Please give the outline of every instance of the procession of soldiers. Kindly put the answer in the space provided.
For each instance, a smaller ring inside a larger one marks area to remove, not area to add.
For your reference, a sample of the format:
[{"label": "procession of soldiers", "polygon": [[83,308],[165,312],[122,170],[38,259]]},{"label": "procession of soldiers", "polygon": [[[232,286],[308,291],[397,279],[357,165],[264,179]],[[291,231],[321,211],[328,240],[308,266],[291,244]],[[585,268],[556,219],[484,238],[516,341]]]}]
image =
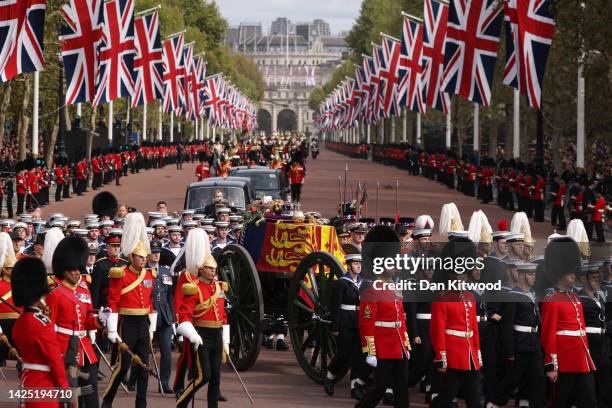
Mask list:
[{"label": "procession of soldiers", "polygon": [[[265,166],[284,170],[291,185],[289,197],[255,201],[243,214],[218,189],[212,200],[203,210],[171,209],[163,199],[153,203],[156,211],[141,211],[104,190],[92,199],[92,212],[77,219],[53,212],[43,220],[24,210],[15,221],[9,218],[0,221],[0,288],[1,366],[14,359],[22,387],[73,388],[79,391],[79,407],[111,407],[118,393],[128,392],[137,407],[147,406],[147,390],[174,397],[176,406],[187,407],[204,385],[208,407],[233,404],[223,394],[222,364],[230,364],[230,325],[225,294],[229,286],[218,275],[218,255],[227,245],[240,244],[247,222],[253,222],[250,211],[272,222],[332,226],[343,250],[344,275],[335,281],[329,307],[329,329],[336,340],[336,353],[328,366],[322,392],[332,397],[346,392],[360,408],[381,405],[407,407],[417,399],[433,407],[454,407],[464,401],[468,407],[515,405],[519,407],[612,407],[612,370],[609,347],[612,316],[608,295],[612,288],[612,259],[609,248],[590,243],[583,219],[573,218],[565,230],[552,233],[545,244],[537,245],[531,233],[530,216],[524,211],[516,211],[510,220],[489,220],[483,211],[475,211],[469,220],[463,220],[455,203],[444,204],[435,223],[437,213],[388,218],[362,218],[359,201],[340,203],[338,215],[326,220],[314,209],[302,208],[301,197],[309,156],[315,159],[316,143],[299,134],[286,137],[251,139],[238,143],[213,142],[176,148],[190,152],[175,161],[177,168],[184,159],[198,162],[192,182],[215,176],[229,178],[232,166]],[[410,273],[388,266],[379,274],[373,272],[373,258],[398,256],[483,259],[483,267],[463,269],[420,268]],[[456,281],[502,285],[494,290],[394,290],[389,284],[403,281],[441,283]],[[279,352],[288,351],[287,322],[282,320],[264,336],[264,345]],[[101,178],[94,175],[95,190],[110,179],[103,170]],[[350,390],[335,384],[348,370]],[[156,389],[150,390],[149,376],[155,379]],[[173,352],[180,354],[174,366]]]}]

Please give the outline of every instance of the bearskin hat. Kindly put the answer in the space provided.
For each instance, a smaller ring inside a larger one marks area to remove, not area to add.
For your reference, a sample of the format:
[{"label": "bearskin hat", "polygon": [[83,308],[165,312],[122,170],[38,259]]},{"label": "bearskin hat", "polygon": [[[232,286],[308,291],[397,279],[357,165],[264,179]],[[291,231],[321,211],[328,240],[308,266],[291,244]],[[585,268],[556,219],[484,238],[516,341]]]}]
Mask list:
[{"label": "bearskin hat", "polygon": [[11,279],[11,286],[14,305],[20,307],[29,307],[37,301],[40,297],[49,293],[46,271],[43,263],[40,259],[33,257],[25,257],[17,262],[13,268]]},{"label": "bearskin hat", "polygon": [[52,264],[53,273],[58,279],[62,280],[64,271],[78,270],[82,272],[85,270],[89,249],[85,240],[77,236],[71,236],[63,239],[59,242],[53,255]]},{"label": "bearskin hat", "polygon": [[556,283],[561,277],[574,273],[579,274],[581,266],[581,253],[578,245],[571,237],[564,236],[552,240],[545,249],[544,263],[545,267],[545,271],[551,281]]},{"label": "bearskin hat", "polygon": [[[468,237],[458,237],[445,244],[439,256],[442,258],[443,266],[449,258],[452,260],[454,265],[458,265],[458,262],[461,258],[466,259],[477,259],[477,251],[476,246]],[[443,283],[448,281],[451,277],[451,273],[463,274],[458,268],[452,271],[445,269],[439,269],[435,271],[433,279],[436,282]]]},{"label": "bearskin hat", "polygon": [[375,258],[393,258],[400,253],[400,241],[398,236],[392,227],[388,226],[379,225],[374,227],[366,234],[362,247],[362,277],[365,279],[375,279],[374,268],[374,262]]},{"label": "bearskin hat", "polygon": [[107,216],[111,219],[115,218],[118,208],[118,202],[115,196],[111,193],[107,191],[104,191],[99,193],[93,198],[92,203],[92,209],[94,213],[100,217]]}]

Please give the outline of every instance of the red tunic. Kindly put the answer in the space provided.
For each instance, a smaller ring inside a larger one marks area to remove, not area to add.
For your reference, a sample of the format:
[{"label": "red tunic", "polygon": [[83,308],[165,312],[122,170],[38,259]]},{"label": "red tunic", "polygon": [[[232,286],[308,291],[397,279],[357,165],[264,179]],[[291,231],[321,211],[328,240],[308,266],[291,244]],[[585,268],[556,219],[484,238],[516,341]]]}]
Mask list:
[{"label": "red tunic", "polygon": [[100,161],[97,157],[93,157],[91,162],[92,166],[92,170],[94,174],[98,174],[101,173],[102,170],[100,165]]},{"label": "red tunic", "polygon": [[56,328],[59,345],[62,352],[67,351],[70,338],[73,332],[79,338],[78,346],[79,360],[79,366],[85,365],[85,354],[88,361],[93,364],[97,362],[97,358],[87,331],[99,329],[93,309],[91,295],[86,279],[81,279],[78,285],[72,287],[68,282],[64,281],[53,290],[47,297],[47,301],[51,311],[50,317]]},{"label": "red tunic", "polygon": [[541,341],[545,354],[545,365],[560,372],[586,373],[595,370],[595,366],[591,358],[588,343],[582,305],[579,297],[574,291],[566,292],[555,290],[544,299],[541,309],[542,319]]},{"label": "red tunic", "polygon": [[448,368],[460,370],[480,369],[481,365],[479,335],[476,313],[476,302],[472,293],[460,291],[444,292],[437,300],[432,303],[430,333],[434,350],[434,362],[446,362]]},{"label": "red tunic", "polygon": [[185,271],[183,284],[188,283],[184,281],[189,279],[191,284],[198,286],[195,294],[188,294],[182,293],[182,284],[180,289],[177,284],[177,290],[180,290],[182,295],[178,302],[175,299],[176,310],[179,324],[187,321],[192,323],[195,327],[216,328],[220,328],[224,325],[228,324],[225,309],[224,283],[217,281],[207,283],[195,278]]},{"label": "red tunic", "polygon": [[597,200],[593,208],[593,221],[603,221],[603,217],[606,205],[606,201],[604,197],[601,197],[601,198]]},{"label": "red tunic", "polygon": [[403,308],[402,297],[396,295],[392,290],[377,290],[373,287],[365,290],[361,296],[359,315],[359,329],[362,341],[363,351],[380,359],[400,359],[404,356],[409,357],[410,345],[406,325],[406,318]]},{"label": "red tunic", "polygon": [[199,164],[196,168],[196,173],[197,181],[201,181],[206,178],[210,177],[210,172],[209,165],[205,163],[203,164]]},{"label": "red tunic", "polygon": [[[21,375],[21,380],[23,388],[69,388],[65,367],[54,326],[50,319],[38,309],[28,308],[16,321],[12,331],[13,341],[23,360],[24,366]],[[24,405],[28,407],[59,407],[60,403],[39,403],[31,402]],[[29,365],[38,365],[33,368]]]},{"label": "red tunic", "polygon": [[31,193],[35,194],[39,192],[39,190],[36,173],[33,171],[31,171],[27,173],[27,184],[29,189]]},{"label": "red tunic", "polygon": [[545,182],[544,178],[540,177],[539,177],[536,182],[534,188],[535,186],[534,195],[534,200],[540,201],[544,199],[543,193],[544,191],[545,186]]},{"label": "red tunic", "polygon": [[305,169],[301,164],[297,163],[294,163],[290,168],[288,172],[288,177],[290,181],[291,184],[303,184],[305,177]]},{"label": "red tunic", "polygon": [[[147,315],[153,311],[152,304],[153,283],[155,278],[153,270],[147,268],[142,272],[138,272],[130,266],[126,266],[121,268],[113,268],[109,271],[110,278],[109,282],[107,304],[111,309],[113,313],[118,313],[122,315]],[[114,272],[120,269],[124,272],[121,276],[114,275]]]},{"label": "red tunic", "polygon": [[11,281],[3,276],[0,280],[0,296],[4,301],[0,302],[0,319],[17,319],[20,313],[16,312],[13,308],[6,304],[8,303],[19,310],[22,308],[16,308],[14,305],[12,298]]}]

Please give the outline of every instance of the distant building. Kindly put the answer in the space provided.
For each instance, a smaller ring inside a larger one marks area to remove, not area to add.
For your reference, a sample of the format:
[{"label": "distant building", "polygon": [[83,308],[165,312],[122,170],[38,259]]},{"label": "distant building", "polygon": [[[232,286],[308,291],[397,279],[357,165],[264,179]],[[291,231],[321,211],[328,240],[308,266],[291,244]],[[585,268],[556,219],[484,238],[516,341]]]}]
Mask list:
[{"label": "distant building", "polygon": [[231,50],[235,50],[237,47],[239,43],[239,31],[240,31],[238,26],[229,26],[227,29],[225,39],[225,43],[227,47]]},{"label": "distant building", "polygon": [[314,28],[312,24],[310,23],[296,23],[295,26],[295,34],[304,38],[306,42],[310,43],[310,42],[315,39],[312,37],[315,37],[314,32]]},{"label": "distant building", "polygon": [[330,37],[331,33],[330,24],[325,21],[321,19],[314,19],[313,23],[312,24],[314,36],[319,37],[317,38]]},{"label": "distant building", "polygon": [[294,30],[290,20],[285,17],[279,17],[271,23],[270,31],[270,35],[278,35],[280,34],[285,35],[289,32],[290,33]]}]

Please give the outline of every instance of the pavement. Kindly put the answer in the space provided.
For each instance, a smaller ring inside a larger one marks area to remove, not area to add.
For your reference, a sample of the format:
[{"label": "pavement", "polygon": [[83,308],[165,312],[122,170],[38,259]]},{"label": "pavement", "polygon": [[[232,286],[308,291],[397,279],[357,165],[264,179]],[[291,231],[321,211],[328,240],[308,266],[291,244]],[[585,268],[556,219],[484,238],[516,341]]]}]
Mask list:
[{"label": "pavement", "polygon": [[[335,215],[339,194],[338,188],[339,178],[344,177],[344,168],[348,166],[347,197],[357,188],[358,180],[367,186],[369,200],[364,216],[394,216],[396,208],[396,181],[400,184],[397,193],[400,216],[416,216],[429,213],[437,223],[442,203],[455,202],[459,208],[465,228],[473,211],[483,209],[493,226],[500,219],[510,219],[513,214],[494,205],[482,205],[474,198],[470,198],[424,178],[412,176],[398,169],[367,161],[348,158],[323,149],[318,159],[307,161],[307,177],[303,188],[302,209],[320,211],[325,218]],[[254,406],[272,408],[301,407],[346,407],[354,405],[354,401],[349,399],[348,379],[344,378],[336,386],[336,394],[332,399],[325,394],[322,387],[308,379],[299,366],[291,349],[283,352],[263,349],[257,361],[248,371],[240,374],[255,402]],[[175,166],[167,166],[163,169],[152,170],[122,178],[120,186],[110,185],[103,188],[116,195],[119,201],[144,212],[155,210],[156,201],[164,199],[170,211],[181,211],[187,185],[195,180],[195,164],[185,163],[182,171],[177,171]],[[222,393],[228,398],[228,402],[220,403],[221,407],[238,408],[251,406],[235,374],[227,367],[223,367],[221,385]],[[53,203],[42,210],[46,214],[59,211],[71,217],[82,218],[83,214],[91,211],[91,200],[96,192],[90,191],[84,195],[59,203]],[[154,379],[150,378],[147,405],[152,408],[173,406],[174,400],[171,396],[162,397],[157,391],[158,387]],[[539,244],[543,243],[552,230],[549,224],[532,224],[533,235]],[[135,393],[128,395],[119,389],[115,403],[116,407],[133,406]],[[18,385],[13,361],[3,369],[12,389]],[[423,394],[411,393],[411,407],[425,407]],[[203,406],[206,395],[205,389],[201,389],[196,395],[196,406]],[[107,385],[104,378],[99,385],[101,394]],[[179,354],[173,353],[173,369]],[[101,372],[108,375],[107,367],[101,367]],[[0,396],[7,388],[0,386]],[[377,200],[377,181],[380,187]],[[13,405],[5,405],[0,401],[0,407]]]}]

